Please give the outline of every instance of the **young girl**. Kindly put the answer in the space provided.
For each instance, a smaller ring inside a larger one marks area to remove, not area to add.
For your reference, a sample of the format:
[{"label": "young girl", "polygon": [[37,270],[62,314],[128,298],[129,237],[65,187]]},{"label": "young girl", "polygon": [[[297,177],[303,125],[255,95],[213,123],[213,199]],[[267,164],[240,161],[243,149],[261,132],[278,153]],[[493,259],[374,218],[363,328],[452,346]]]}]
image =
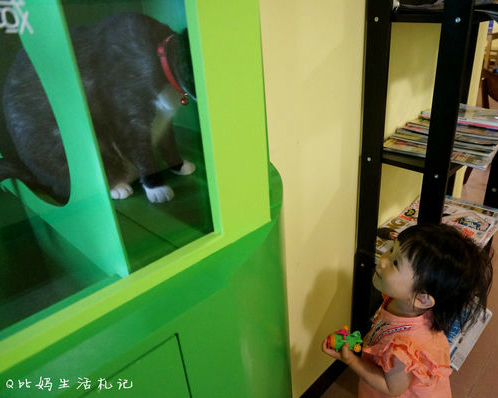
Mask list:
[{"label": "young girl", "polygon": [[325,339],[322,347],[324,352],[350,366],[360,376],[359,398],[370,398],[390,396],[410,397],[451,398],[449,377],[450,373],[449,345],[445,335],[455,320],[468,327],[478,319],[486,305],[492,278],[491,257],[487,251],[479,248],[454,228],[444,224],[411,227],[400,233],[392,249],[383,255],[375,269],[373,284],[376,289],[383,293],[384,301],[374,318],[372,328],[365,337],[362,357],[355,356],[345,344],[340,352],[328,347]]}]

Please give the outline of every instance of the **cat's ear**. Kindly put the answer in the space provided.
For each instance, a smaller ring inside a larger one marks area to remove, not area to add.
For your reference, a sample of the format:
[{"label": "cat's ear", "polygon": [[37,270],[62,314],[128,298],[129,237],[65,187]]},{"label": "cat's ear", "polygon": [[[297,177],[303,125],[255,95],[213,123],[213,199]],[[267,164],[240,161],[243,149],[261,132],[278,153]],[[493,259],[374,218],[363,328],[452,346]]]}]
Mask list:
[{"label": "cat's ear", "polygon": [[418,293],[415,295],[414,304],[415,308],[426,310],[431,308],[435,305],[435,301],[434,297],[426,293]]}]

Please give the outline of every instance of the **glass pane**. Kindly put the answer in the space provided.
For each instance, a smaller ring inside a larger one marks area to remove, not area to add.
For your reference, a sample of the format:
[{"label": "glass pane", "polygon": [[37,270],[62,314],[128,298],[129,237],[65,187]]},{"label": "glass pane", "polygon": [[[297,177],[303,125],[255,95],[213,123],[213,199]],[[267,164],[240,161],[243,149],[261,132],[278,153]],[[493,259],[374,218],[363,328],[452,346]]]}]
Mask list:
[{"label": "glass pane", "polygon": [[[69,175],[65,153],[61,142],[59,130],[39,79],[26,53],[22,48],[18,33],[19,23],[13,10],[5,8],[3,15],[8,17],[12,28],[0,31],[0,85],[2,92],[0,119],[0,177],[3,182],[0,191],[0,330],[89,286],[104,277],[103,273],[75,248],[61,237],[45,222],[25,206],[19,196],[19,180],[5,180],[14,177],[22,180],[43,201],[59,206],[66,203],[70,192]],[[65,267],[64,255],[72,259],[74,265],[78,264],[87,269],[83,278],[79,269]],[[42,119],[48,135],[43,135],[39,128]],[[50,159],[57,163],[58,168],[51,168]],[[51,152],[51,159],[39,154]],[[39,118],[41,112],[45,117]],[[54,237],[51,243],[50,235]]]},{"label": "glass pane", "polygon": [[[6,162],[0,163],[0,178],[4,179],[0,196],[0,330],[63,299],[74,300],[73,293],[83,295],[128,274],[213,231],[206,174],[183,0],[159,1],[97,1],[67,0],[62,2],[63,18],[69,29],[71,43],[79,73],[71,72],[72,59],[70,55],[57,53],[58,43],[64,48],[65,33],[53,36],[51,24],[56,25],[54,10],[38,11],[48,3],[25,6],[35,32],[21,41],[18,35],[1,32],[0,84],[4,93],[0,123],[0,153],[6,158],[10,156],[22,157],[22,170],[34,178],[25,181],[28,189],[16,180],[4,180],[10,177],[19,177]],[[81,92],[78,88],[57,81],[78,77],[84,93],[81,105],[75,100]],[[35,67],[22,68],[13,61],[24,46],[29,55],[24,62]],[[51,182],[40,178],[41,170],[53,178]],[[34,87],[41,88],[36,102]],[[27,126],[37,133],[25,134]],[[15,135],[16,128],[22,131],[21,138]]]},{"label": "glass pane", "polygon": [[212,231],[212,224],[199,122],[184,6],[183,0],[159,1],[94,1],[68,0],[63,2],[67,22],[72,33],[73,44],[103,161],[110,190],[131,269],[135,270]]}]

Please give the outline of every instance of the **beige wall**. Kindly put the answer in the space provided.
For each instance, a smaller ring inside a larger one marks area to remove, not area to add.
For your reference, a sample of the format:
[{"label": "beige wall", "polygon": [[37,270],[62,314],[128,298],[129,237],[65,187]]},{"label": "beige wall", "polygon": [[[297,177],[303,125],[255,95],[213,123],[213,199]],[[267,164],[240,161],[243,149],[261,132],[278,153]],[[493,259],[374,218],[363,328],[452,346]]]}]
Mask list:
[{"label": "beige wall", "polygon": [[300,396],[332,362],[320,352],[321,341],[329,331],[341,327],[350,321],[353,259],[354,254],[358,167],[360,136],[364,25],[364,1],[336,0],[313,0],[305,2],[294,0],[260,0],[261,12],[270,158],[282,175],[284,188],[284,211],[285,237],[292,369],[294,396]]},{"label": "beige wall", "polygon": [[[440,24],[420,24],[394,23],[392,27],[391,52],[389,72],[388,94],[386,112],[386,136],[390,135],[397,127],[401,126],[408,120],[415,119],[421,110],[430,108],[432,99],[432,91],[434,83],[439,40]],[[421,174],[386,165],[383,165],[379,222],[384,222],[410,204],[420,191],[422,180]]]},{"label": "beige wall", "polygon": [[[311,0],[306,2],[295,0],[260,0],[270,159],[282,175],[284,190],[283,216],[291,348],[291,361],[294,397],[299,397],[323,372],[333,361],[321,352],[321,341],[330,332],[350,322],[353,260],[355,247],[358,171],[361,128],[365,0]],[[394,24],[386,132],[390,132],[407,120],[415,117],[421,109],[430,107],[440,26],[434,24]],[[422,181],[419,174],[384,166],[381,200],[380,223],[407,205],[418,193]]]}]

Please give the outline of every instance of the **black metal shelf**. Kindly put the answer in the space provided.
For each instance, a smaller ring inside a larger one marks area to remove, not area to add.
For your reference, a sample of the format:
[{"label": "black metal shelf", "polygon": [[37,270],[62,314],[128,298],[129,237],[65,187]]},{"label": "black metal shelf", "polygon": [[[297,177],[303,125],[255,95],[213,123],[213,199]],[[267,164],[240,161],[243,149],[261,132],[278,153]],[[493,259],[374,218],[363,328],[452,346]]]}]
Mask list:
[{"label": "black metal shelf", "polygon": [[[490,19],[482,13],[474,13],[473,0],[459,0],[447,1],[445,10],[423,11],[401,10],[393,11],[392,0],[367,0],[367,21],[363,107],[363,124],[359,192],[357,243],[353,281],[353,300],[352,323],[354,329],[368,330],[370,317],[372,313],[371,276],[375,263],[374,257],[383,163],[423,173],[420,207],[419,222],[430,223],[440,223],[445,196],[454,183],[454,172],[462,166],[451,164],[451,157],[459,104],[465,101],[468,93],[478,30],[478,21]],[[432,105],[432,112],[426,158],[383,152],[391,34],[392,22],[431,23],[441,23],[441,30]]]},{"label": "black metal shelf", "polygon": [[[421,173],[424,173],[425,169],[425,157],[419,157],[406,154],[396,153],[388,151],[383,151],[382,159],[382,163],[391,165],[397,167]],[[450,168],[448,174],[449,177],[453,176],[459,169],[463,167],[462,165],[454,163],[450,163]]]},{"label": "black metal shelf", "polygon": [[[417,23],[443,23],[444,9],[436,10],[420,10],[406,9],[400,8],[397,10],[393,10],[391,14],[391,21],[394,22]],[[486,13],[482,12],[476,10],[473,14],[472,22],[475,23],[483,22],[491,19]]]},{"label": "black metal shelf", "polygon": [[399,9],[397,10],[393,10],[391,16],[391,21],[394,22],[423,23],[442,23],[443,17],[443,10],[425,11]]},{"label": "black metal shelf", "polygon": [[[352,329],[366,333],[369,329],[371,316],[378,307],[381,297],[370,284],[375,264],[375,246],[378,222],[382,165],[387,164],[423,174],[419,222],[423,218],[423,222],[440,222],[445,195],[453,189],[455,172],[463,166],[451,162],[451,157],[459,104],[467,99],[479,26],[478,22],[490,20],[489,16],[473,8],[474,0],[452,0],[446,2],[447,10],[419,11],[400,9],[393,11],[393,0],[366,0],[366,41],[363,102],[362,143],[360,162],[357,236],[353,278]],[[426,158],[383,151],[392,22],[411,23],[440,23],[441,27],[436,78],[433,94],[431,125]],[[498,155],[492,162],[484,203],[498,208]],[[321,377],[337,377],[336,361]]]}]

